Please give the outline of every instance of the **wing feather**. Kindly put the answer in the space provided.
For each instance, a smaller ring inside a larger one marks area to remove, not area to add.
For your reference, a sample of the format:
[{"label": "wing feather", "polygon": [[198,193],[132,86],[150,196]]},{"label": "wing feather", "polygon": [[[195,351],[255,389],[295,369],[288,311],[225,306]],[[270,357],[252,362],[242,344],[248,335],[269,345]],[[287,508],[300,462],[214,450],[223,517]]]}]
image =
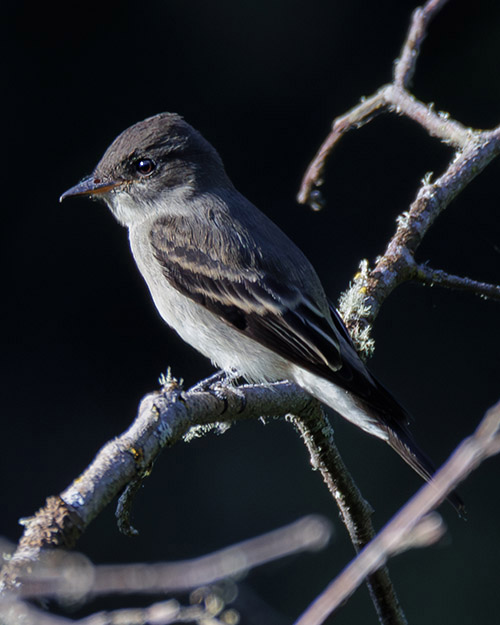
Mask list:
[{"label": "wing feather", "polygon": [[168,238],[161,235],[164,230],[159,228],[152,232],[151,240],[156,258],[160,263],[165,277],[171,285],[183,294],[212,312],[239,331],[294,363],[325,376],[342,368],[342,358],[329,311],[322,313],[319,306],[314,305],[303,295],[298,287],[286,285],[273,275],[273,268],[266,268],[263,262],[260,267],[244,258],[235,258],[240,265],[235,268],[212,256],[210,242],[200,245],[181,245],[180,240],[186,241],[185,237]]}]

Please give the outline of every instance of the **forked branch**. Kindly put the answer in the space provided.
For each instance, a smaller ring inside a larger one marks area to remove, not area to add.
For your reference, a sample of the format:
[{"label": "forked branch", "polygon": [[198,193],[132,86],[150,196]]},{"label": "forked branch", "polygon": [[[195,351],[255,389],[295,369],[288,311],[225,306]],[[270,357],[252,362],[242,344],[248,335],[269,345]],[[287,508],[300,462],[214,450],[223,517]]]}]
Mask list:
[{"label": "forked branch", "polygon": [[426,178],[409,210],[398,218],[397,230],[372,269],[365,260],[349,289],[341,298],[340,309],[347,326],[365,357],[369,356],[371,345],[368,334],[382,304],[394,289],[404,282],[412,280],[470,291],[487,298],[500,300],[500,286],[447,274],[440,270],[431,270],[416,262],[415,255],[422,240],[436,219],[452,201],[500,152],[500,127],[490,130],[476,130],[465,127],[446,113],[436,111],[433,105],[427,105],[415,98],[407,89],[414,72],[421,44],[426,34],[426,26],[447,0],[432,0],[414,12],[410,29],[399,58],[395,64],[392,82],[382,87],[372,96],[365,98],[351,110],[335,119],[330,132],[305,173],[298,196],[298,202],[310,204],[313,209],[318,209],[324,204],[319,188],[323,183],[323,175],[328,157],[341,138],[350,130],[357,128],[382,113],[389,112],[410,118],[423,127],[429,134],[454,147],[455,151],[446,170],[433,182]]}]

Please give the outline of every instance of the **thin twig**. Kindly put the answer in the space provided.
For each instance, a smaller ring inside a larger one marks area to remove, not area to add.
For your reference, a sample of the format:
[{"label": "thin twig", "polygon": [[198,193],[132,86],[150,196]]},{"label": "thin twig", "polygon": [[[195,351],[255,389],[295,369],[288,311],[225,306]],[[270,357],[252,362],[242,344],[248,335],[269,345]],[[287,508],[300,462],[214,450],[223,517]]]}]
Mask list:
[{"label": "thin twig", "polygon": [[441,111],[436,111],[433,104],[426,104],[422,102],[406,90],[393,83],[384,87],[384,94],[390,111],[413,120],[426,130],[430,136],[435,137],[450,146],[458,150],[466,148],[472,141],[476,140],[481,144],[481,137],[477,135],[477,131],[466,127],[456,120],[452,119],[449,114]]},{"label": "thin twig", "polygon": [[418,265],[414,279],[430,286],[435,285],[452,289],[470,292],[486,299],[490,299],[500,301],[500,286],[478,281],[465,277],[456,276],[443,271],[434,269],[424,264],[425,265]]},{"label": "thin twig", "polygon": [[336,118],[333,123],[331,131],[320,147],[316,155],[308,167],[304,175],[297,198],[298,202],[304,204],[313,201],[312,208],[318,210],[321,206],[314,203],[316,200],[310,196],[314,189],[323,183],[322,176],[327,159],[334,147],[345,133],[352,129],[360,127],[369,121],[375,116],[384,110],[388,103],[385,96],[385,88],[384,87],[368,98],[363,98],[360,103],[345,114]]},{"label": "thin twig", "polygon": [[432,19],[447,2],[449,0],[431,0],[423,7],[418,7],[413,14],[410,28],[408,33],[399,58],[396,62],[394,68],[394,83],[406,89],[410,84],[415,71],[416,63],[420,50],[421,45],[427,34],[427,29],[429,24]]}]

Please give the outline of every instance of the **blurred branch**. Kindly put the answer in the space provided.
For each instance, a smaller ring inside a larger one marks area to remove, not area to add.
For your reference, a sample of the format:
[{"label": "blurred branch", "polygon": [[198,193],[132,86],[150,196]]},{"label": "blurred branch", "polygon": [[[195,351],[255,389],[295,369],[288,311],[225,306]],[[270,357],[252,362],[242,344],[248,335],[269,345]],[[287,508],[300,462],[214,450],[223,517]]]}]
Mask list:
[{"label": "blurred branch", "polygon": [[[178,562],[161,562],[152,564],[94,565],[82,554],[57,550],[45,550],[40,559],[25,578],[19,578],[20,586],[12,591],[16,596],[24,598],[61,598],[72,603],[80,603],[99,595],[120,594],[160,594],[182,592],[231,578],[239,578],[255,568],[284,557],[309,551],[317,551],[328,545],[332,532],[332,526],[326,518],[315,515],[308,515],[291,524],[200,557]],[[0,597],[0,606],[4,603]]]},{"label": "blurred branch", "polygon": [[13,601],[3,607],[2,618],[2,625],[66,625],[143,625],[147,623],[157,625],[169,625],[177,623],[193,623],[201,625],[226,625],[238,623],[238,614],[233,610],[215,612],[214,607],[206,604],[182,606],[178,601],[172,599],[155,603],[146,607],[127,608],[95,613],[87,617],[76,620],[49,613],[26,602],[18,601]]},{"label": "blurred branch", "polygon": [[486,459],[500,452],[500,400],[496,405],[489,409],[474,433],[462,442],[449,459],[434,476],[432,481],[424,485],[418,492],[327,588],[298,620],[295,625],[321,625],[330,614],[336,611],[370,574],[385,564],[390,557],[410,547],[427,545],[438,539],[442,533],[439,520],[428,516],[464,479]]},{"label": "blurred branch", "polygon": [[[168,563],[115,565],[94,565],[82,554],[56,550],[45,550],[25,579],[19,579],[19,585],[10,592],[4,592],[0,598],[0,622],[5,625],[15,624],[36,625],[99,625],[152,623],[195,622],[205,625],[220,623],[226,625],[233,621],[225,606],[237,597],[237,586],[231,579],[239,579],[257,566],[297,553],[324,548],[331,537],[331,525],[324,517],[310,515],[289,525],[198,558],[187,561]],[[190,606],[182,606],[175,600],[164,601],[145,608],[133,608],[101,613],[76,621],[46,613],[20,599],[56,599],[65,606],[82,606],[94,597],[113,594],[162,594],[192,590]]]}]

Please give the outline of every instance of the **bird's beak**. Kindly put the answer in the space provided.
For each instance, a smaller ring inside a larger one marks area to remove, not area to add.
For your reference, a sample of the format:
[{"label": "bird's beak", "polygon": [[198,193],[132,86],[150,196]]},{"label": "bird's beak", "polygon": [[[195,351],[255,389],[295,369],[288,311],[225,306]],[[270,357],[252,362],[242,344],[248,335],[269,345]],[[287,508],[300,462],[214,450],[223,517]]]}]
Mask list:
[{"label": "bird's beak", "polygon": [[103,194],[119,185],[120,181],[106,181],[90,176],[66,191],[60,196],[59,201],[61,202],[68,197],[81,196],[93,196]]}]

